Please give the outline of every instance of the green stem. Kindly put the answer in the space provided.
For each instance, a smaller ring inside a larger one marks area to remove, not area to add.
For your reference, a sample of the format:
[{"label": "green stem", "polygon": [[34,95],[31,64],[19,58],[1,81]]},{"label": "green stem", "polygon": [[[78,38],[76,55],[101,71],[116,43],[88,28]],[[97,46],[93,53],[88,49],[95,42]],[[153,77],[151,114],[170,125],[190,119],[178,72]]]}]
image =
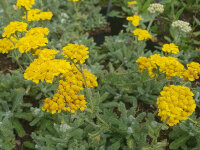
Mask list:
[{"label": "green stem", "polygon": [[21,65],[19,61],[19,58],[17,54],[16,55],[16,50],[12,50],[14,51],[14,57],[19,67],[24,71],[24,69]]},{"label": "green stem", "polygon": [[174,12],[174,0],[171,0],[171,14],[173,17],[173,19],[175,15]]},{"label": "green stem", "polygon": [[197,122],[190,118],[188,118],[188,120],[195,124],[199,129],[200,127]]},{"label": "green stem", "polygon": [[153,20],[154,22],[155,17],[153,17],[150,21],[148,25],[147,29],[149,32],[151,25],[152,27]]},{"label": "green stem", "polygon": [[157,143],[157,139],[159,136],[160,132],[163,126],[164,127],[166,125],[168,120],[169,120],[169,115],[166,120],[165,119],[165,123],[164,121],[163,123],[159,128],[157,131],[156,137],[154,137],[152,143],[155,144]]},{"label": "green stem", "polygon": [[25,53],[30,61],[33,62],[33,59],[27,54],[29,53]]}]

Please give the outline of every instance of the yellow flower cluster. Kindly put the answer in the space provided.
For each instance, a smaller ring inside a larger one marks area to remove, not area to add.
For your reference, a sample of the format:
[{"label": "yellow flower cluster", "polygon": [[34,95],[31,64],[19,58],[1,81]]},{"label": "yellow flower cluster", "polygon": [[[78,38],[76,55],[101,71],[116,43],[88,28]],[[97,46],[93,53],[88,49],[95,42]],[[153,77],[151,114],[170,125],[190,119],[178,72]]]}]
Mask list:
[{"label": "yellow flower cluster", "polygon": [[168,118],[167,124],[170,126],[174,126],[182,120],[186,120],[195,110],[196,106],[195,101],[193,98],[194,94],[192,93],[188,87],[171,85],[170,86],[166,86],[162,89],[164,90],[160,92],[161,96],[157,99],[158,110],[159,108],[158,116],[160,116],[162,121],[164,122]]},{"label": "yellow flower cluster", "polygon": [[78,2],[80,0],[68,0],[74,2]]},{"label": "yellow flower cluster", "polygon": [[162,50],[163,51],[169,53],[177,54],[179,51],[178,45],[177,47],[174,43],[169,43],[171,44],[164,44]]},{"label": "yellow flower cluster", "polygon": [[[74,65],[72,65],[68,72],[65,73],[61,76],[65,78],[65,82],[64,80],[60,80],[59,85],[58,92],[54,95],[52,99],[47,98],[46,100],[45,98],[45,103],[42,109],[44,111],[50,112],[53,114],[57,112],[61,112],[62,110],[72,112],[70,113],[75,113],[75,111],[79,109],[82,111],[87,107],[84,95],[80,95],[78,94],[83,88],[84,80],[82,75]],[[89,88],[90,87],[96,87],[97,85],[96,77],[90,73],[85,69],[84,68],[84,73],[86,77],[86,82]],[[65,104],[66,102],[67,106],[66,108]]]},{"label": "yellow flower cluster", "polygon": [[24,7],[25,7],[26,10],[30,10],[35,3],[35,0],[17,0],[17,3],[16,4],[19,8]]},{"label": "yellow flower cluster", "polygon": [[15,34],[17,32],[22,32],[26,31],[28,24],[24,22],[13,21],[15,22],[10,22],[9,25],[7,25],[4,29],[4,31],[2,35],[4,37],[10,38],[12,34]]},{"label": "yellow flower cluster", "polygon": [[55,50],[47,49],[43,49],[39,54],[39,58],[34,60],[25,71],[24,76],[25,79],[30,80],[31,80],[36,83],[39,83],[39,81],[44,81],[44,80],[48,83],[52,83],[54,78],[54,77],[66,72],[71,68],[70,63],[65,60],[57,59],[53,59],[54,55],[58,52]]},{"label": "yellow flower cluster", "polygon": [[184,70],[183,75],[184,78],[189,80],[190,81],[194,81],[195,79],[199,79],[200,71],[200,64],[196,62],[192,62],[189,64],[187,64],[187,68],[188,69]]},{"label": "yellow flower cluster", "polygon": [[[27,19],[30,23],[32,21],[47,20],[51,20],[52,16],[53,16],[52,12],[41,12],[41,10],[39,9],[32,9],[28,11],[27,15]],[[26,19],[26,15],[21,18]]]},{"label": "yellow flower cluster", "polygon": [[166,78],[169,79],[172,77],[179,76],[177,77],[182,77],[182,73],[184,69],[184,66],[177,60],[179,59],[170,56],[166,57],[165,56],[161,57],[160,55],[154,54],[156,55],[152,55],[150,59],[151,59],[152,63],[155,63],[158,67],[159,65],[159,71],[166,74]]},{"label": "yellow flower cluster", "polygon": [[14,49],[14,45],[13,44],[9,39],[5,38],[4,39],[0,39],[0,53],[9,53],[7,52],[11,50]]},{"label": "yellow flower cluster", "polygon": [[158,67],[160,72],[165,73],[167,79],[171,79],[170,78],[175,76],[182,77],[182,73],[184,69],[184,66],[176,59],[178,58],[170,57],[163,57],[158,54],[154,54],[149,58],[143,57],[139,57],[139,59],[137,61],[139,70],[142,71],[145,69],[148,69],[149,76],[152,78],[153,77],[157,75],[157,74],[153,72],[154,67],[156,70],[158,65]]},{"label": "yellow flower cluster", "polygon": [[125,19],[127,20],[132,22],[132,23],[135,27],[138,26],[141,19],[141,17],[137,15],[132,15],[134,16],[129,16]]},{"label": "yellow flower cluster", "polygon": [[157,74],[153,72],[153,69],[158,67],[153,63],[151,62],[150,58],[144,57],[139,57],[136,62],[138,63],[138,67],[141,72],[145,69],[148,69],[148,73],[151,78],[155,77]]},{"label": "yellow flower cluster", "polygon": [[16,45],[16,49],[17,47],[21,53],[27,52],[31,50],[34,50],[40,47],[44,46],[48,43],[48,39],[45,37],[49,32],[48,28],[36,27],[37,28],[32,28],[28,31],[26,33],[25,37],[20,38]]},{"label": "yellow flower cluster", "polygon": [[129,6],[137,4],[137,1],[130,1],[132,2],[128,2],[128,4]]},{"label": "yellow flower cluster", "polygon": [[148,39],[152,39],[152,37],[148,31],[143,29],[137,28],[133,31],[134,36],[135,35],[139,37],[138,38],[139,41]]},{"label": "yellow flower cluster", "polygon": [[85,62],[85,58],[86,60],[89,56],[88,55],[89,51],[88,53],[88,47],[83,46],[85,45],[71,44],[69,44],[63,48],[63,53],[61,54],[65,55],[66,58],[71,58],[69,59],[73,60],[76,64],[77,62],[81,64]]}]

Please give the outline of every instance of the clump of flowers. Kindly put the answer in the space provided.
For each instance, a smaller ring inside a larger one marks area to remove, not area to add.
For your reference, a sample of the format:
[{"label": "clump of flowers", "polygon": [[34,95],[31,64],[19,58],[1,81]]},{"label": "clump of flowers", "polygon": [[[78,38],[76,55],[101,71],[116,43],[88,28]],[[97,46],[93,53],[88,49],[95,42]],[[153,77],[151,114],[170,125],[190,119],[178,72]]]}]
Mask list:
[{"label": "clump of flowers", "polygon": [[26,31],[28,24],[24,22],[14,21],[12,22],[10,22],[9,25],[7,25],[4,29],[4,31],[2,35],[4,37],[10,38],[11,36],[17,32],[22,32]]},{"label": "clump of flowers", "polygon": [[126,18],[127,20],[132,22],[132,23],[135,27],[139,25],[139,23],[142,18],[139,16],[137,15],[133,15],[135,16],[129,16]]},{"label": "clump of flowers", "polygon": [[[58,91],[57,92],[53,97],[52,99],[48,98],[44,99],[45,103],[42,109],[44,111],[50,112],[53,114],[57,112],[66,111],[68,111],[72,113],[76,113],[74,112],[79,109],[82,111],[87,107],[86,105],[87,103],[83,94],[79,94],[82,89],[84,84],[87,88],[92,88],[97,86],[97,79],[94,75],[87,71],[87,69],[83,69],[81,73],[78,68],[73,63],[70,68],[64,73],[60,76],[64,78],[64,80],[60,80],[59,85]],[[86,83],[85,84],[84,77],[85,76]],[[67,103],[67,107],[66,105]]]},{"label": "clump of flowers", "polygon": [[141,72],[146,69],[148,69],[148,73],[151,78],[155,77],[157,74],[153,72],[153,69],[158,67],[154,64],[156,63],[152,63],[150,59],[151,58],[143,57],[142,56],[138,58],[136,62],[138,63],[138,68],[140,72],[141,70]]},{"label": "clump of flowers", "polygon": [[27,20],[30,22],[31,21],[48,20],[52,20],[51,19],[53,15],[52,12],[41,12],[41,10],[39,9],[32,9],[28,11],[27,15],[26,17],[26,15],[21,18],[26,19],[27,16]]},{"label": "clump of flowers", "polygon": [[30,10],[35,3],[35,0],[17,0],[17,2],[16,4],[19,8],[23,7],[27,10]]},{"label": "clump of flowers", "polygon": [[14,45],[13,44],[9,39],[5,38],[4,39],[0,39],[0,53],[9,53],[7,52],[11,50],[14,49]]},{"label": "clump of flowers", "polygon": [[138,40],[140,41],[143,40],[152,39],[152,37],[148,31],[143,29],[137,28],[133,31],[134,36],[135,35],[138,36]]},{"label": "clump of flowers", "polygon": [[72,60],[76,63],[77,62],[81,64],[85,62],[85,58],[86,60],[89,56],[88,55],[89,51],[88,53],[88,47],[83,46],[85,45],[71,44],[69,44],[63,48],[63,53],[62,53],[66,58],[70,58]]},{"label": "clump of flowers", "polygon": [[177,124],[182,120],[186,120],[195,110],[196,106],[195,101],[193,98],[194,94],[192,93],[188,87],[171,85],[170,86],[166,86],[162,89],[164,90],[160,92],[161,96],[157,98],[158,112],[158,116],[162,117],[161,118],[161,121],[165,122],[168,117],[167,125],[168,124],[169,126],[173,126]]},{"label": "clump of flowers", "polygon": [[163,56],[163,57],[158,54],[154,54],[149,58],[143,57],[139,57],[137,61],[139,70],[142,71],[145,69],[148,69],[149,76],[152,78],[153,77],[157,75],[157,74],[153,72],[153,69],[159,69],[159,71],[165,74],[167,79],[171,79],[169,78],[177,76],[180,77],[182,77],[182,72],[183,74],[184,67],[176,58],[169,56],[167,57]]},{"label": "clump of flowers", "polygon": [[39,81],[44,81],[44,80],[48,83],[52,83],[55,76],[57,76],[68,71],[71,67],[69,63],[65,60],[58,59],[54,59],[54,57],[58,52],[58,51],[50,49],[43,49],[45,50],[40,50],[39,54],[39,57],[33,61],[25,71],[24,76],[25,79],[30,80],[31,80],[36,83],[39,83]]},{"label": "clump of flowers", "polygon": [[188,80],[191,81],[195,81],[193,80],[199,79],[200,71],[200,64],[196,62],[192,62],[189,64],[187,64],[187,68],[183,73],[183,77]]},{"label": "clump of flowers", "polygon": [[32,28],[28,31],[26,32],[25,37],[20,38],[15,47],[19,49],[20,53],[22,53],[37,49],[38,48],[44,46],[48,43],[48,39],[45,37],[49,32],[48,28],[36,27],[37,28]]},{"label": "clump of flowers", "polygon": [[172,24],[172,27],[177,28],[181,31],[185,33],[187,33],[191,31],[192,29],[189,23],[181,20],[176,20],[178,21],[174,21]]},{"label": "clump of flowers", "polygon": [[156,3],[152,3],[154,4],[150,4],[149,8],[148,6],[148,11],[152,14],[157,14],[155,13],[159,14],[163,13],[164,9],[164,6],[162,4]]},{"label": "clump of flowers", "polygon": [[178,45],[177,47],[174,43],[169,43],[171,44],[164,44],[162,50],[163,51],[169,53],[177,54],[179,51]]}]

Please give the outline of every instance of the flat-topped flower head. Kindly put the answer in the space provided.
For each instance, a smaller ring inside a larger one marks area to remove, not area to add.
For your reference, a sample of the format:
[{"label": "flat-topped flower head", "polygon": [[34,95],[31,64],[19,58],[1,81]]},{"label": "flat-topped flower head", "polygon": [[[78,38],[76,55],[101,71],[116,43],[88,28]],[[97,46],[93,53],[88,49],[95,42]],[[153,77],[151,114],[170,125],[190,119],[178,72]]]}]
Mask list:
[{"label": "flat-topped flower head", "polygon": [[[53,16],[52,12],[48,11],[50,12],[41,12],[41,10],[39,9],[30,9],[27,14],[27,19],[30,23],[32,21],[47,20],[51,20],[52,16]],[[26,15],[21,18],[26,19]]]},{"label": "flat-topped flower head", "polygon": [[75,2],[79,2],[79,0],[70,0],[68,1]]},{"label": "flat-topped flower head", "polygon": [[152,14],[157,14],[155,13],[159,14],[163,13],[164,9],[164,6],[162,4],[156,3],[152,3],[154,4],[150,4],[149,8],[148,6],[148,11]]},{"label": "flat-topped flower head", "polygon": [[[55,93],[52,99],[50,99],[48,98],[43,101],[45,101],[44,105],[42,109],[44,111],[50,112],[53,114],[57,112],[58,113],[60,113],[62,111],[68,111],[72,113],[74,113],[78,110],[84,111],[83,110],[87,107],[86,105],[87,103],[84,95],[80,94],[80,91],[83,90],[84,80],[82,73],[74,66],[76,65],[71,65],[71,68],[67,71],[69,72],[65,72],[62,76],[65,80],[60,80],[58,90],[56,94]],[[85,75],[86,79],[87,86],[90,88],[98,86],[97,85],[97,78],[92,74],[85,69],[83,71]]]},{"label": "flat-topped flower head", "polygon": [[195,111],[196,106],[195,101],[193,98],[194,94],[192,93],[188,87],[171,85],[169,86],[165,86],[161,92],[160,93],[161,95],[158,99],[157,97],[158,112],[158,116],[162,117],[161,118],[161,121],[165,122],[168,117],[167,125],[168,124],[169,126],[173,126],[177,124],[182,120],[187,120],[190,115]]},{"label": "flat-topped flower head", "polygon": [[9,25],[7,25],[4,29],[4,31],[2,35],[4,37],[10,38],[11,36],[17,32],[23,32],[27,30],[27,28],[28,24],[24,22],[14,21],[15,22],[10,22]]},{"label": "flat-topped flower head", "polygon": [[152,39],[152,37],[148,31],[143,29],[137,28],[133,31],[134,36],[135,35],[138,36],[138,40],[140,41],[143,40]]},{"label": "flat-topped flower head", "polygon": [[26,32],[26,36],[31,36],[40,34],[44,36],[49,34],[49,29],[45,27],[34,27],[36,28],[32,28]]},{"label": "flat-topped flower head", "polygon": [[184,70],[183,75],[184,79],[186,79],[190,81],[195,81],[193,80],[199,79],[200,71],[200,64],[196,62],[192,62],[189,64],[187,64],[187,68],[188,69]]},{"label": "flat-topped flower head", "polygon": [[17,2],[16,4],[19,8],[23,7],[27,10],[30,10],[35,3],[35,0],[17,0]]},{"label": "flat-topped flower head", "polygon": [[172,27],[177,28],[181,31],[185,33],[187,33],[191,31],[192,29],[189,23],[181,20],[176,20],[178,21],[174,21],[172,24]]},{"label": "flat-topped flower head", "polygon": [[162,50],[163,51],[169,53],[177,54],[179,51],[178,45],[177,47],[174,43],[169,43],[171,44],[164,44]]},{"label": "flat-topped flower head", "polygon": [[151,78],[155,77],[157,74],[153,72],[154,67],[156,70],[157,68],[156,64],[151,62],[150,58],[144,57],[143,58],[142,56],[138,58],[136,62],[138,63],[138,68],[140,72],[141,70],[141,72],[146,69],[148,69],[148,73]]},{"label": "flat-topped flower head", "polygon": [[63,48],[63,53],[61,53],[65,56],[63,57],[69,58],[75,62],[75,63],[79,63],[81,64],[85,62],[85,60],[89,57],[88,55],[89,51],[88,53],[88,47],[83,46],[85,45],[71,44],[69,44]]},{"label": "flat-topped flower head", "polygon": [[128,6],[132,6],[137,4],[137,1],[131,1],[126,3],[128,3]]},{"label": "flat-topped flower head", "polygon": [[[43,57],[39,56],[39,58],[34,60],[25,71],[24,76],[25,79],[30,80],[31,80],[37,84],[37,83],[45,81],[48,83],[52,83],[54,78],[57,76],[59,76],[61,74],[68,72],[68,71],[71,67],[70,63],[65,60],[57,59],[44,59]],[[51,51],[50,49],[49,51]]]},{"label": "flat-topped flower head", "polygon": [[165,74],[167,79],[169,79],[176,76],[182,78],[182,74],[184,70],[184,66],[179,62],[177,58],[171,57],[160,56],[160,54],[154,54],[153,56],[152,54],[150,58],[144,57],[140,57],[137,61],[139,70],[142,71],[145,69],[148,69],[149,76],[152,78],[153,77],[157,75],[157,74],[153,72],[153,69],[158,69],[160,73],[161,72]]},{"label": "flat-topped flower head", "polygon": [[142,18],[139,16],[137,15],[133,15],[135,16],[129,16],[126,18],[127,20],[132,22],[132,23],[135,27],[139,25],[139,23]]},{"label": "flat-topped flower head", "polygon": [[1,39],[0,40],[0,53],[9,53],[7,52],[15,48],[13,44],[9,39],[5,38]]}]

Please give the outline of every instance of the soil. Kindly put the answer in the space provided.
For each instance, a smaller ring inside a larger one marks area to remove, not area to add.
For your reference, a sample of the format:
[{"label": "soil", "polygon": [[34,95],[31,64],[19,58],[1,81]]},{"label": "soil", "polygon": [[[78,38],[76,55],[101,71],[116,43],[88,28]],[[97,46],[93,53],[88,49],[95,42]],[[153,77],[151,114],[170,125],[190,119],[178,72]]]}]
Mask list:
[{"label": "soil", "polygon": [[0,70],[1,72],[2,70],[3,74],[9,73],[10,70],[14,70],[18,68],[17,64],[13,63],[12,63],[10,58],[8,58],[7,54],[0,54]]}]

